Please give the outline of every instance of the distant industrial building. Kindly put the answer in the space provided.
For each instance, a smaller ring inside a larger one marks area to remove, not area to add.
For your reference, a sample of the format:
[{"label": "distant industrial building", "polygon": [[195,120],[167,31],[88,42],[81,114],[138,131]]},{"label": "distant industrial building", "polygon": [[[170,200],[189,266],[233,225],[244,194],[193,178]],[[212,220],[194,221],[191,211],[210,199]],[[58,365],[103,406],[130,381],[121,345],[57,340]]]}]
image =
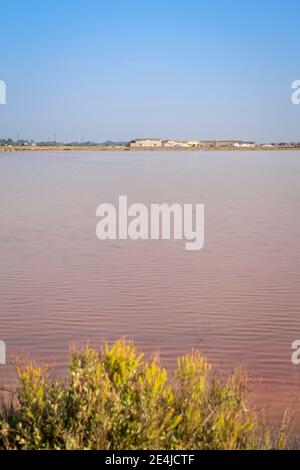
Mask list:
[{"label": "distant industrial building", "polygon": [[168,148],[186,148],[197,147],[199,144],[199,142],[195,141],[182,141],[168,140],[164,140],[162,143],[163,147]]},{"label": "distant industrial building", "polygon": [[130,141],[129,144],[128,144],[130,148],[157,148],[162,147],[162,141],[159,139],[152,139],[148,138],[146,139],[138,139]]},{"label": "distant industrial building", "polygon": [[256,146],[255,142],[247,142],[239,141],[234,143],[234,147],[241,148],[254,148]]},{"label": "distant industrial building", "polygon": [[187,141],[186,144],[190,147],[195,147],[195,148],[200,146],[201,145],[200,142],[199,142],[195,140],[189,140],[191,141]]},{"label": "distant industrial building", "polygon": [[162,141],[162,143],[163,147],[168,148],[175,148],[178,144],[178,142],[174,140],[166,140]]},{"label": "distant industrial building", "polygon": [[192,148],[202,148],[206,146],[200,142],[195,140],[183,141],[179,141],[171,139],[164,140],[158,139],[152,139],[149,138],[145,139],[136,139],[129,142],[128,146],[133,149],[140,148],[162,148],[160,147],[167,148],[175,148],[173,149],[180,148],[185,149]]},{"label": "distant industrial building", "polygon": [[221,149],[222,148],[254,148],[256,144],[253,142],[236,141],[232,140],[217,140],[213,141],[204,141],[200,142],[204,147],[209,148]]},{"label": "distant industrial building", "polygon": [[133,140],[128,143],[128,147],[134,149],[156,149],[158,148],[191,149],[195,148],[205,150],[215,149],[242,148],[255,148],[256,144],[254,142],[227,140],[203,141],[192,140],[186,141],[179,141],[171,139],[164,140],[158,139],[148,138],[143,139],[137,139]]}]

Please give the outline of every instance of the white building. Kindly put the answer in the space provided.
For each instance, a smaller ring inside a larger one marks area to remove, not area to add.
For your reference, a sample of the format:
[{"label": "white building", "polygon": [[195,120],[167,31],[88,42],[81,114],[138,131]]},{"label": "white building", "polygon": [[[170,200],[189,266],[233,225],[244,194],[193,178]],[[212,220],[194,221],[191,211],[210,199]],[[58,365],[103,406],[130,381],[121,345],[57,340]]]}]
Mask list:
[{"label": "white building", "polygon": [[179,143],[174,140],[164,140],[162,143],[163,147],[170,148],[175,148],[178,144]]},{"label": "white building", "polygon": [[255,146],[255,142],[235,142],[234,145],[234,147],[241,148],[254,148]]},{"label": "white building", "polygon": [[162,141],[159,139],[150,139],[146,138],[148,139],[137,139],[130,142],[129,143],[129,147],[132,148],[157,148],[162,147]]}]

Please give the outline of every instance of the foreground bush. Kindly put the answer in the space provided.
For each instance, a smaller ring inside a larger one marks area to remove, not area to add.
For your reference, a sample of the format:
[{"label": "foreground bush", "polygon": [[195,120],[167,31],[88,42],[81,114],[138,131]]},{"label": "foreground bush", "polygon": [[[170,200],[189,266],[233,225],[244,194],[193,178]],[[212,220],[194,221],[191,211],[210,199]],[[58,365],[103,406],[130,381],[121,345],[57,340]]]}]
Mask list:
[{"label": "foreground bush", "polygon": [[180,359],[173,376],[169,378],[166,371],[155,358],[149,362],[142,362],[142,355],[137,355],[134,344],[119,339],[111,348],[107,344],[98,351],[88,348],[80,352],[71,352],[70,367],[70,379],[66,382],[49,380],[46,368],[29,365],[18,369],[20,384],[15,405],[3,407],[0,416],[0,448],[5,449],[198,449],[267,449],[271,447],[280,448],[286,446],[283,428],[274,437],[265,425],[259,423],[254,413],[248,411],[245,399],[247,382],[242,371],[237,371],[224,382],[210,377],[211,366],[197,351]]}]

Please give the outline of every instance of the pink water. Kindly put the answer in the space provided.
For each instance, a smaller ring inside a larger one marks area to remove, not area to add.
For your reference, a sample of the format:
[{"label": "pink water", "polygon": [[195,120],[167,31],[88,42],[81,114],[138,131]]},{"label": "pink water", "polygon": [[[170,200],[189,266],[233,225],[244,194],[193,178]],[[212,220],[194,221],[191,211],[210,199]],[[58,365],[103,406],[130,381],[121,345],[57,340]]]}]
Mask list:
[{"label": "pink water", "polygon": [[[0,153],[0,338],[6,341],[9,361],[8,366],[0,366],[0,378],[5,388],[12,387],[14,378],[12,363],[16,356],[26,354],[38,360],[52,361],[57,374],[64,375],[67,369],[69,344],[99,343],[103,337],[110,340],[126,334],[148,353],[159,350],[163,363],[172,368],[177,356],[197,347],[221,370],[229,370],[236,364],[244,364],[255,381],[252,399],[256,407],[266,407],[270,418],[276,420],[289,404],[294,409],[297,422],[300,427],[300,368],[291,364],[291,343],[300,336],[300,152],[220,152],[216,153],[170,152],[158,153],[105,152],[25,153]],[[127,194],[129,203],[205,203],[205,248],[198,252],[186,252],[182,241],[99,241],[95,234],[97,205],[103,202],[117,203],[119,194]]]}]

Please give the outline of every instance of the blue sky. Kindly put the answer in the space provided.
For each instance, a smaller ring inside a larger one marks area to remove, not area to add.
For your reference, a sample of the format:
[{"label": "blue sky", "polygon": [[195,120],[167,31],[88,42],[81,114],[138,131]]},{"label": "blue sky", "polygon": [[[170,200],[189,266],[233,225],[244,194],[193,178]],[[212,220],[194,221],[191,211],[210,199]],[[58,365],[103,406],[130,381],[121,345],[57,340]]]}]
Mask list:
[{"label": "blue sky", "polygon": [[300,107],[291,104],[291,82],[300,78],[299,46],[300,42],[300,2],[295,0],[98,0],[12,0],[1,3],[0,54],[0,79],[5,81],[7,86],[7,104],[0,107],[0,137],[44,139],[71,140],[125,140],[142,136],[208,139],[231,139],[237,138],[265,141],[300,140]]}]

